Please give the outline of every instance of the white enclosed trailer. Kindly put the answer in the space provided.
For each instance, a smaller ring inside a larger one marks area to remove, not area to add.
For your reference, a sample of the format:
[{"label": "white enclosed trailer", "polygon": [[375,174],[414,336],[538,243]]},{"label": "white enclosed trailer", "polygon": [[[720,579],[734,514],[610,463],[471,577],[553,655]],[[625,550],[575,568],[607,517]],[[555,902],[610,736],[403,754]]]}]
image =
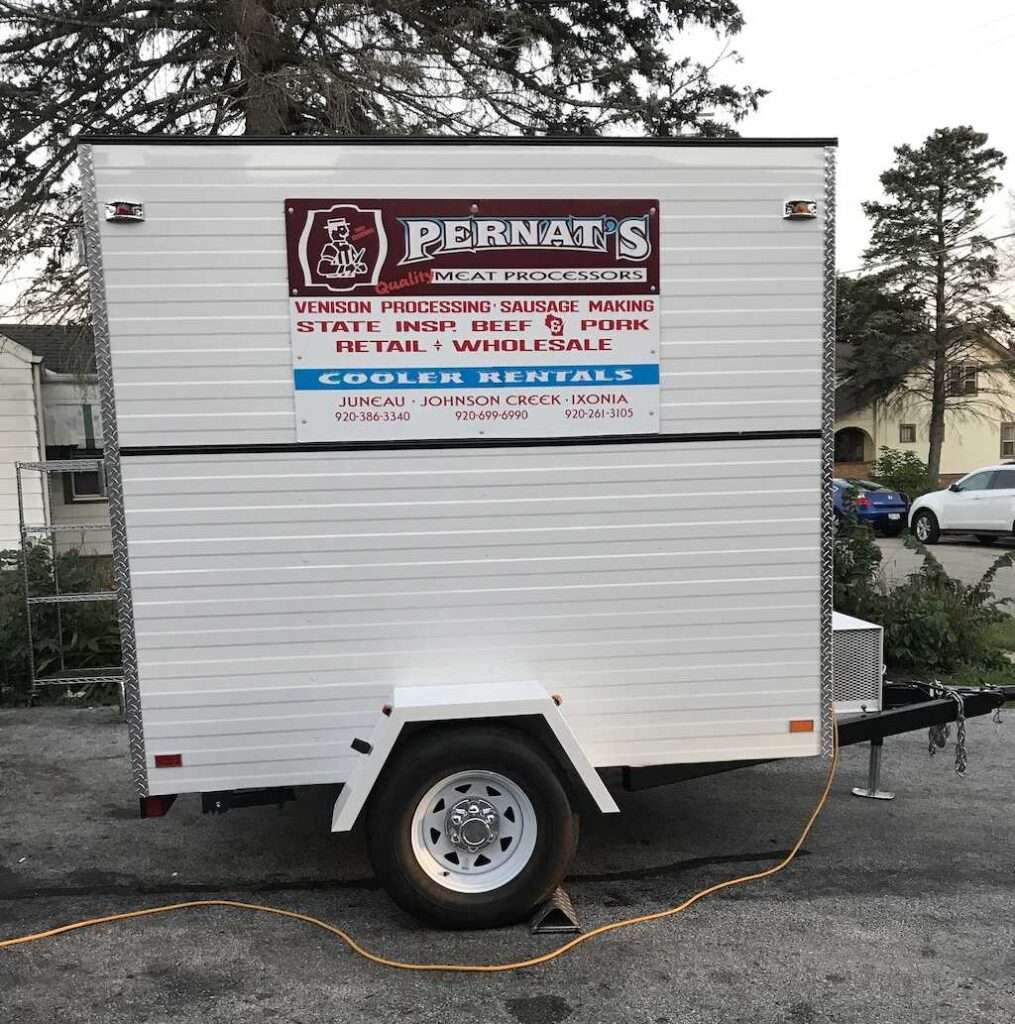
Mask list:
[{"label": "white enclosed trailer", "polygon": [[80,154],[133,771],[145,815],[162,814],[177,793],[202,793],[211,808],[277,797],[291,787],[343,783],[334,828],[348,829],[366,807],[374,867],[402,906],[445,923],[474,926],[518,918],[559,882],[575,846],[577,809],[617,810],[600,771],[622,767],[629,782],[647,769],[817,755],[831,746],[831,516],[834,140],[544,139],[94,139],[83,141]]}]

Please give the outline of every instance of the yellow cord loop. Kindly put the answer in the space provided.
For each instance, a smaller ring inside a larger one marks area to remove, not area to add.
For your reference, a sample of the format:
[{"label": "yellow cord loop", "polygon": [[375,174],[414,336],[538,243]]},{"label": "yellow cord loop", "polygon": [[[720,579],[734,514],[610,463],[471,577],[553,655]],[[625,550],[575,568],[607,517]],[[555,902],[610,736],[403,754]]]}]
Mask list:
[{"label": "yellow cord loop", "polygon": [[714,884],[694,894],[678,905],[658,911],[609,923],[595,928],[546,953],[520,961],[498,964],[453,964],[409,962],[391,959],[372,952],[361,945],[344,930],[310,915],[253,903],[222,899],[193,900],[83,920],[44,931],[0,941],[0,949],[51,938],[88,927],[199,907],[225,907],[258,912],[287,918],[315,926],[335,936],[354,953],[376,965],[407,971],[468,973],[498,973],[532,968],[559,958],[585,943],[611,932],[677,915],[709,896],[726,889],[771,877],[784,870],[794,859],[808,837],[828,800],[837,770],[839,754],[836,724],[833,720],[833,752],[826,781],[820,797],[797,840],[784,858],[769,868]]}]

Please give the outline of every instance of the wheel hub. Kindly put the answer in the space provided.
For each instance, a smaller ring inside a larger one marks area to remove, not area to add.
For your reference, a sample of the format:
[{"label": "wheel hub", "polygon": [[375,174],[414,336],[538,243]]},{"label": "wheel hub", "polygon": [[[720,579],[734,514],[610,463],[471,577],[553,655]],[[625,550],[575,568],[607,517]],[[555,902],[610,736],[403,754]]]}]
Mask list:
[{"label": "wheel hub", "polygon": [[534,806],[524,790],[512,779],[499,773],[482,769],[456,771],[439,780],[419,799],[411,825],[411,842],[416,863],[430,879],[445,890],[476,895],[497,890],[518,876],[530,862],[537,845],[538,829]]},{"label": "wheel hub", "polygon": [[459,849],[474,853],[482,850],[497,839],[500,827],[500,817],[495,807],[488,800],[477,797],[467,797],[458,801],[448,810],[445,822],[445,833],[449,842]]}]

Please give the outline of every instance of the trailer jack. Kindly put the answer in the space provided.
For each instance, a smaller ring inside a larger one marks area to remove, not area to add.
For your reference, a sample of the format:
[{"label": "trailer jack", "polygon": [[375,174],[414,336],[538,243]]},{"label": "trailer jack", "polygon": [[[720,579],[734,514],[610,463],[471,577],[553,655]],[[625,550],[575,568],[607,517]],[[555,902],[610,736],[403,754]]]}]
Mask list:
[{"label": "trailer jack", "polygon": [[871,738],[867,787],[852,787],[852,795],[877,800],[891,800],[895,798],[895,793],[880,790],[879,786],[882,751],[884,741],[882,737]]}]

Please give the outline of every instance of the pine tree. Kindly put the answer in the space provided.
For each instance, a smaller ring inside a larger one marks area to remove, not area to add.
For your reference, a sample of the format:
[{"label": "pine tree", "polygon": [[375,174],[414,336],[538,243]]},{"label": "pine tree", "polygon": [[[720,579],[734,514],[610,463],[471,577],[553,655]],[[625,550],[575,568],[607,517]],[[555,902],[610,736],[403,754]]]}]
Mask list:
[{"label": "pine tree", "polygon": [[[319,135],[408,134],[436,135],[649,133],[667,136],[692,130],[707,136],[728,134],[765,93],[713,79],[720,62],[739,58],[720,43],[740,30],[743,20],[734,0],[586,0],[576,3],[546,3],[539,0],[387,0],[0,0],[0,200],[4,218],[0,241],[0,265],[19,275],[25,265],[41,266],[25,312],[57,319],[75,315],[84,305],[83,275],[72,265],[78,206],[74,137],[79,133],[126,133]],[[720,53],[710,64],[675,55],[674,37],[689,26],[713,31]]]},{"label": "pine tree", "polygon": [[[906,379],[906,390],[930,402],[928,469],[932,480],[939,476],[946,410],[955,409],[983,406],[984,393],[973,396],[965,386],[965,367],[977,361],[985,334],[1006,336],[1014,324],[992,296],[991,289],[1000,271],[996,245],[980,228],[983,202],[1001,186],[996,175],[1007,161],[1003,153],[987,145],[987,135],[967,126],[935,130],[918,149],[905,144],[895,148],[896,163],[879,177],[887,199],[863,203],[864,212],[873,220],[871,243],[864,256],[882,281],[922,307],[929,325],[918,347],[919,360]],[[1011,358],[1001,356],[978,367],[992,375],[1015,375]]]},{"label": "pine tree", "polygon": [[927,332],[927,324],[923,302],[885,287],[884,282],[876,275],[853,278],[841,274],[837,280],[836,375],[838,388],[848,388],[854,404],[889,400],[904,388],[907,378],[920,363]]}]

